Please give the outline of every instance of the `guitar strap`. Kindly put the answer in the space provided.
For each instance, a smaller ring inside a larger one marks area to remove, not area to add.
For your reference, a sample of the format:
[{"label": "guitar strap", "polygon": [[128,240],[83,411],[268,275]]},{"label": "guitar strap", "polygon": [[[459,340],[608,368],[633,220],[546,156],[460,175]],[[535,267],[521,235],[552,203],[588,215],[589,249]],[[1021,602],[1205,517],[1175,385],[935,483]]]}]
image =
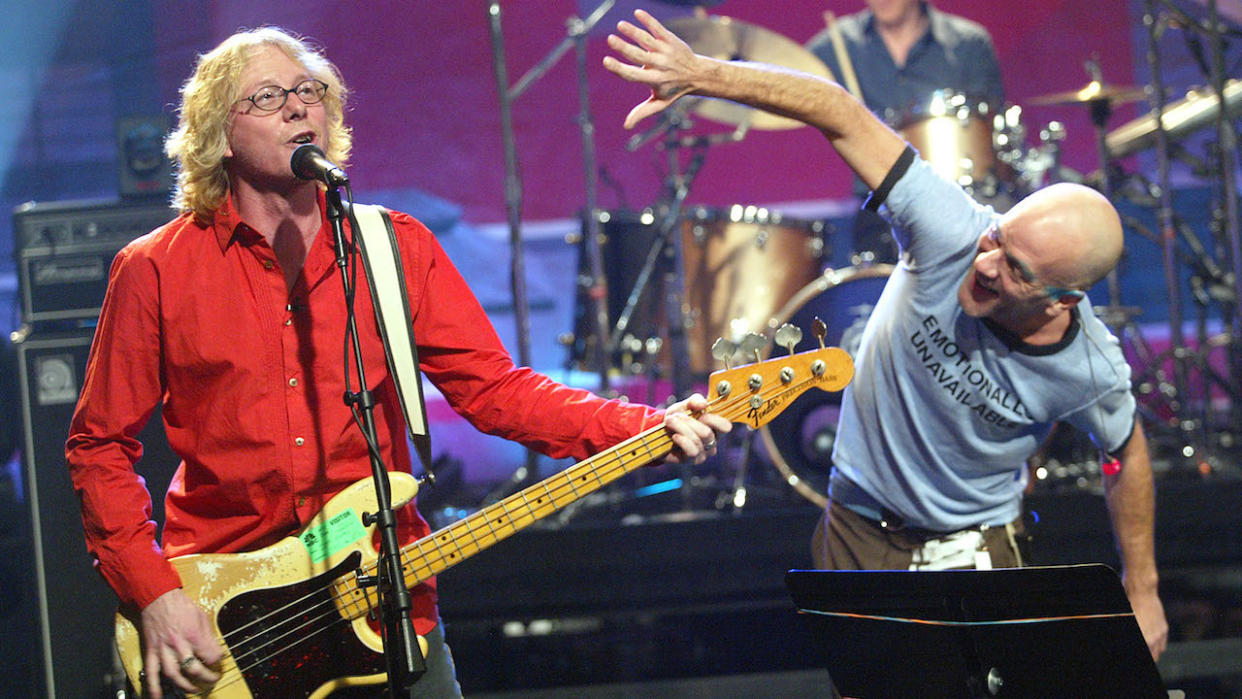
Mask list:
[{"label": "guitar strap", "polygon": [[378,327],[385,351],[390,374],[393,378],[412,442],[426,471],[431,472],[431,444],[417,351],[402,264],[393,226],[387,211],[380,206],[353,204],[350,216],[371,294]]}]

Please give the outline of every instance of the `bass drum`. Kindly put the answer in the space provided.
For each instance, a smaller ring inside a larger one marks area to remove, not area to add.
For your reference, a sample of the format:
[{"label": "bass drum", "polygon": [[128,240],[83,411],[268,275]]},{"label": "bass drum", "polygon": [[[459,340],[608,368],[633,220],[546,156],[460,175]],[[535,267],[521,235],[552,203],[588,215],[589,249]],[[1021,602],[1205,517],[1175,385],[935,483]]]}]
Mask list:
[{"label": "bass drum", "polygon": [[[772,421],[759,429],[760,440],[772,465],[795,491],[821,507],[827,504],[826,495],[842,392],[807,391]],[[840,347],[855,358],[861,341],[862,330],[893,268],[889,263],[827,270],[792,297],[771,322],[770,327],[777,328],[786,323],[799,327],[804,332],[803,349],[812,338],[812,323],[818,316],[828,327],[825,345]],[[786,350],[769,346],[768,355]]]}]

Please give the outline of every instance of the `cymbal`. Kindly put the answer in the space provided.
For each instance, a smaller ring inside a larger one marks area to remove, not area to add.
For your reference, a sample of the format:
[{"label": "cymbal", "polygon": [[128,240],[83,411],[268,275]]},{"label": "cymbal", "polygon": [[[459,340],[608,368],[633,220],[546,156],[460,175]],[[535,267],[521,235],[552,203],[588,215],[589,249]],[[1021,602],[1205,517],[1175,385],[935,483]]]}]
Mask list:
[{"label": "cymbal", "polygon": [[[725,16],[693,16],[671,19],[665,23],[669,30],[684,40],[697,53],[722,60],[740,60],[766,63],[793,69],[827,78],[831,77],[828,68],[815,54],[792,40],[776,32]],[[764,130],[780,130],[801,127],[801,122],[724,100],[696,97],[697,103],[691,108],[694,113],[711,120],[739,126],[747,123],[750,128]]]},{"label": "cymbal", "polygon": [[1038,106],[1072,104],[1086,104],[1102,101],[1107,101],[1113,104],[1124,104],[1144,99],[1147,96],[1143,87],[1124,87],[1112,85],[1107,85],[1094,80],[1079,90],[1047,94],[1027,100],[1029,104]]},{"label": "cymbal", "polygon": [[[1175,141],[1215,122],[1219,111],[1219,98],[1214,89],[1206,86],[1189,91],[1185,97],[1166,106],[1163,111],[1161,122],[1169,139]],[[1108,153],[1115,158],[1120,158],[1154,146],[1157,139],[1155,117],[1148,114],[1131,121],[1106,134],[1105,140]],[[1225,82],[1224,93],[1227,112],[1232,117],[1242,113],[1242,80],[1235,79]]]}]

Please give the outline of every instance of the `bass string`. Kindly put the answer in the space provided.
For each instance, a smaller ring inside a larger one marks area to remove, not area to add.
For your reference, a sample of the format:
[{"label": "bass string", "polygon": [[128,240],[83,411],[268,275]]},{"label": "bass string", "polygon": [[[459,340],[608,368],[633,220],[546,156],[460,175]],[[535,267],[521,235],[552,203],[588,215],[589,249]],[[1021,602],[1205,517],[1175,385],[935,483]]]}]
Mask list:
[{"label": "bass string", "polygon": [[[338,578],[221,636],[221,642],[224,647],[226,659],[231,659],[238,676],[220,686],[225,686],[241,680],[242,673],[287,651],[296,645],[328,631],[334,626],[350,621],[335,612],[343,596],[333,590],[328,599],[319,601],[304,609],[296,609],[297,606],[317,597],[325,590],[332,590]],[[238,642],[241,635],[250,631],[257,625],[276,621],[272,628],[279,628],[297,619],[310,616],[302,623],[250,649],[239,659],[250,662],[243,667],[229,647]],[[719,396],[708,403],[707,412],[719,407],[721,415],[733,422],[745,416],[749,410],[750,396],[738,395],[737,397]],[[619,453],[618,447],[630,446],[627,442],[639,440],[649,435],[645,432],[609,450],[615,453],[604,459],[604,464],[613,467],[620,465],[621,472],[617,477],[629,472],[625,466],[626,461]],[[651,461],[665,454],[664,448],[673,443],[659,425],[649,431],[663,436],[663,443],[657,449],[658,453]],[[287,639],[292,634],[308,630],[306,634],[256,659],[252,657]],[[812,377],[783,388],[782,393],[801,392],[816,379]],[[401,551],[404,556],[410,554],[421,542],[415,542]],[[363,569],[372,573],[377,570],[378,562],[371,562]],[[312,626],[323,621],[327,616],[333,619],[317,628]],[[566,482],[570,490],[576,493],[572,483]],[[557,495],[549,495],[555,503]],[[344,606],[352,606],[351,602],[346,601]],[[316,611],[320,611],[319,616],[312,616]],[[326,610],[316,609],[327,606]]]},{"label": "bass string", "polygon": [[[567,473],[598,459],[601,463],[588,470],[596,475],[597,485],[592,485],[589,494],[633,470],[630,465],[639,460],[644,464],[664,456],[673,446],[662,425],[658,425],[610,449],[539,484],[523,490],[482,511],[475,513],[444,531],[412,544],[403,551],[414,554],[403,568],[411,586],[464,559],[457,554],[472,546],[482,550],[584,495],[574,484],[577,478],[567,477]],[[718,397],[709,402],[707,410],[720,409],[720,413],[732,422],[746,414],[749,398],[743,396],[738,398]],[[542,485],[544,493],[551,502],[545,504],[539,496],[533,505],[526,495]],[[462,544],[457,533],[459,529],[469,536],[469,541]],[[646,451],[648,459],[635,458],[639,451]],[[797,391],[805,390],[802,384],[785,389]],[[553,508],[542,516],[538,512],[549,505]],[[503,518],[493,518],[497,511],[505,511]],[[517,518],[513,514],[514,509],[524,510]],[[451,544],[453,553],[446,553],[445,548]],[[474,533],[487,529],[481,538]],[[526,515],[532,517],[528,522],[521,518]],[[553,488],[547,484],[552,481],[557,482]],[[572,495],[563,504],[559,500]],[[641,442],[659,442],[654,445]]]}]

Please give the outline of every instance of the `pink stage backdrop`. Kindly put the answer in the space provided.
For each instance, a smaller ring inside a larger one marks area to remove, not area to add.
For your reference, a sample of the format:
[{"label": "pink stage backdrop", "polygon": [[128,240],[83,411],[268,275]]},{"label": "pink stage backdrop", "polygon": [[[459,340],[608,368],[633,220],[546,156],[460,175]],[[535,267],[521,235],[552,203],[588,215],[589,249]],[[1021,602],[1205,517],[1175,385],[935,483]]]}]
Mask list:
[{"label": "pink stage backdrop", "polygon": [[[505,220],[502,138],[485,0],[378,0],[368,3],[219,0],[196,22],[186,22],[181,3],[157,3],[161,81],[171,103],[196,54],[241,26],[280,25],[318,40],[342,69],[354,92],[352,119],[357,145],[350,171],[357,190],[418,189],[460,205],[467,221],[493,222]],[[993,0],[941,0],[936,6],[981,21],[994,36],[1010,101],[1020,105],[1033,96],[1079,88],[1088,81],[1082,62],[1096,56],[1108,81],[1130,85],[1134,76],[1127,0],[1000,2]],[[850,175],[819,134],[804,128],[790,131],[752,132],[740,143],[712,147],[689,201],[712,205],[792,202],[850,196]],[[572,217],[584,204],[582,153],[576,119],[578,104],[574,55],[571,50],[515,104],[514,119],[524,182],[523,219],[532,220]],[[655,201],[665,163],[651,144],[631,154],[623,146],[631,134],[619,128],[626,111],[645,96],[641,88],[620,81],[603,70],[604,31],[595,31],[588,40],[588,79],[599,161],[613,185],[600,185],[601,206],[640,208]],[[511,85],[566,36],[566,20],[581,11],[571,0],[511,0],[502,3],[506,59]],[[754,23],[803,44],[821,27],[824,8],[843,14],[862,7],[861,0],[827,3],[810,0],[763,2],[728,0],[710,11]],[[1064,162],[1082,173],[1096,168],[1094,139],[1084,106],[1026,108],[1024,121],[1033,135],[1049,119],[1063,120],[1068,129]],[[686,13],[687,9],[651,2],[646,7],[662,18]],[[1137,114],[1131,106],[1114,117],[1113,126]],[[699,119],[701,131],[724,128]],[[622,11],[617,9],[604,24],[610,28]]]}]

